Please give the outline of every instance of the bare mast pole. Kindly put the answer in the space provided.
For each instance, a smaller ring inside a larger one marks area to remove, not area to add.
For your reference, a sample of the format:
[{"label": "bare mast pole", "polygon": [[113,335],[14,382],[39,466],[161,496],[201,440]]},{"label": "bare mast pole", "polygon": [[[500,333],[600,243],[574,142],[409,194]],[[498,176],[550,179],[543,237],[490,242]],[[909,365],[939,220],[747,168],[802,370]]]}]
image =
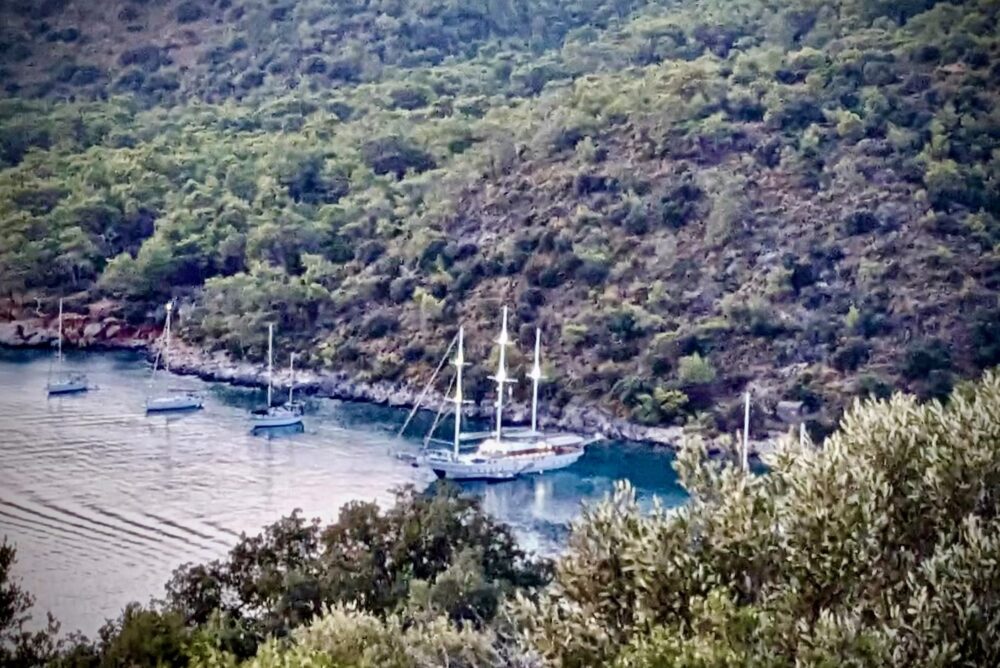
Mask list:
[{"label": "bare mast pole", "polygon": [[165,337],[165,346],[164,365],[165,371],[169,371],[171,334],[171,320],[173,305],[172,301],[168,301],[165,306],[166,312]]},{"label": "bare mast pole", "polygon": [[289,393],[288,402],[290,406],[293,402],[294,378],[294,364],[296,353],[290,353],[290,363],[289,370],[290,378]]},{"label": "bare mast pole", "polygon": [[58,324],[58,332],[57,355],[57,361],[61,367],[63,359],[62,347],[63,331],[63,300],[61,297],[59,301]]},{"label": "bare mast pole", "polygon": [[538,399],[539,383],[543,378],[540,363],[540,329],[536,327],[536,336],[534,354],[534,363],[531,371],[528,377],[533,381],[532,394],[531,432],[537,433],[537,419]]},{"label": "bare mast pole", "polygon": [[457,351],[453,363],[456,369],[456,373],[455,380],[456,384],[453,399],[455,407],[454,432],[454,442],[453,447],[455,457],[459,455],[461,431],[461,418],[463,402],[463,394],[462,371],[464,364],[464,355],[463,342],[464,328],[460,326],[457,339]]},{"label": "bare mast pole", "polygon": [[268,323],[268,376],[267,399],[267,407],[271,409],[272,403],[272,387],[273,365],[273,323]]},{"label": "bare mast pole", "polygon": [[506,370],[506,347],[510,344],[507,325],[507,320],[508,308],[504,306],[502,312],[502,327],[500,336],[496,341],[499,348],[499,357],[496,375],[492,379],[496,381],[497,387],[497,396],[495,404],[496,408],[496,416],[495,439],[501,440],[502,428],[503,395],[505,390],[505,385],[509,382]]}]

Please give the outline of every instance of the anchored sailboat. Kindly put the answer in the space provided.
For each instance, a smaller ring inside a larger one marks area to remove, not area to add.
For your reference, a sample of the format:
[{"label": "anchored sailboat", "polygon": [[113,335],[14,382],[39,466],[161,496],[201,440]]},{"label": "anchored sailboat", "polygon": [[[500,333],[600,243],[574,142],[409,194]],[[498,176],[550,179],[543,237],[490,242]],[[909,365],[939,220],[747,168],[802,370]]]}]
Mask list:
[{"label": "anchored sailboat", "polygon": [[[501,334],[496,342],[499,348],[498,368],[492,379],[497,383],[496,424],[492,433],[461,433],[461,413],[463,402],[461,369],[464,364],[463,329],[459,330],[458,349],[453,363],[455,367],[455,392],[452,398],[455,414],[454,441],[450,450],[431,450],[422,459],[422,463],[433,470],[438,477],[459,480],[509,480],[525,474],[537,474],[570,466],[582,457],[588,444],[597,441],[599,437],[587,438],[573,433],[545,432],[538,430],[537,412],[538,406],[538,384],[543,379],[540,363],[540,331],[536,330],[534,364],[528,376],[533,381],[532,396],[532,420],[530,429],[503,430],[503,398],[507,385],[513,381],[507,377],[505,348],[510,342],[507,329],[507,307],[503,308]],[[463,443],[472,446],[463,450]]]},{"label": "anchored sailboat", "polygon": [[58,325],[57,360],[57,377],[53,382],[51,375],[47,384],[47,391],[50,396],[84,392],[88,390],[87,378],[84,374],[76,372],[64,372],[63,367],[63,354],[62,350],[63,338],[63,300],[59,299]]},{"label": "anchored sailboat", "polygon": [[293,401],[294,383],[294,364],[295,354],[291,355],[289,368],[290,382],[288,403],[275,407],[272,400],[273,392],[273,324],[268,324],[268,372],[267,405],[264,409],[255,410],[252,415],[254,429],[288,427],[302,424],[302,407]]},{"label": "anchored sailboat", "polygon": [[[166,394],[147,397],[146,406],[147,413],[160,412],[195,410],[203,408],[203,400],[200,394],[186,390],[171,390]],[[164,371],[169,373],[171,333],[171,323],[173,303],[168,302],[165,307],[166,311],[166,320],[164,332],[164,347],[162,354]],[[161,354],[159,351],[154,363],[150,384],[151,388],[154,384]]]}]

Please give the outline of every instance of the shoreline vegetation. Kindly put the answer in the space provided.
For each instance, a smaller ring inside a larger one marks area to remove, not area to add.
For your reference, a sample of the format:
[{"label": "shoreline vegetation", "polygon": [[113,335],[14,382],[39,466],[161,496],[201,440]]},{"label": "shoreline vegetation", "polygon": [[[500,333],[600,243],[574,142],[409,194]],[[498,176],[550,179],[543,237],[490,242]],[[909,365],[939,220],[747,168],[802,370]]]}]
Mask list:
[{"label": "shoreline vegetation", "polygon": [[[150,325],[134,326],[107,314],[108,303],[97,306],[86,314],[66,313],[64,320],[65,345],[81,350],[130,350],[144,353],[150,359],[155,356],[162,330]],[[539,423],[542,428],[557,428],[603,435],[607,439],[645,442],[677,450],[682,439],[691,434],[678,427],[664,428],[643,426],[612,415],[597,405],[572,402],[555,414],[540,406]],[[296,389],[307,395],[325,398],[368,402],[402,408],[412,408],[424,388],[382,381],[369,383],[350,379],[346,373],[320,372],[310,369],[297,369],[296,374]],[[174,338],[171,349],[171,372],[244,387],[267,387],[266,370],[262,365],[231,359],[224,351],[208,352]],[[0,322],[0,347],[50,349],[57,336],[56,323],[49,315],[37,315]],[[515,400],[507,405],[508,422],[513,425],[526,423],[529,417],[529,404]],[[750,439],[750,455],[759,456],[770,451],[782,433],[772,431],[766,439]],[[487,400],[469,406],[468,413],[471,417],[490,418],[494,412],[492,405]],[[713,441],[713,451],[733,450],[730,436],[717,436]],[[424,407],[434,409],[444,398],[433,389],[424,400]],[[288,386],[287,370],[280,364],[275,367],[275,384]]]},{"label": "shoreline vegetation", "polygon": [[767,475],[752,475],[731,461],[711,458],[700,438],[685,442],[674,465],[690,501],[677,509],[642,511],[632,488],[623,482],[602,502],[584,507],[563,554],[551,561],[524,553],[507,527],[492,520],[477,502],[445,482],[426,494],[402,488],[390,508],[352,501],[328,527],[294,512],[253,536],[243,535],[227,556],[204,564],[185,564],[175,571],[160,600],[130,604],[92,640],[76,636],[59,640],[51,617],[48,631],[26,631],[33,601],[10,573],[17,552],[3,540],[0,556],[0,666],[70,668],[161,666],[197,668],[547,668],[612,668],[843,666],[881,668],[992,666],[1000,664],[1000,402],[1000,369],[958,386],[944,402],[901,395],[854,405],[822,450],[785,438],[771,457]]}]

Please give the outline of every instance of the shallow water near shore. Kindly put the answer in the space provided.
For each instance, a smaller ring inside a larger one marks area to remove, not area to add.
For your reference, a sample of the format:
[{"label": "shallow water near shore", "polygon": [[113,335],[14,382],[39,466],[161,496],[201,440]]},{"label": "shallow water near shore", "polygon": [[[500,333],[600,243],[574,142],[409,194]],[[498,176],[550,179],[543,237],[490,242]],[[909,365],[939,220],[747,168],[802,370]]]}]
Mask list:
[{"label": "shallow water near shore", "polygon": [[[67,368],[86,372],[95,390],[79,395],[48,399],[44,389],[53,356],[45,351],[0,349],[0,533],[19,548],[15,574],[36,597],[36,622],[52,611],[66,632],[78,629],[92,636],[105,618],[114,617],[127,602],[159,597],[174,567],[224,556],[242,531],[256,533],[260,528],[299,507],[306,516],[333,522],[341,505],[355,499],[391,504],[393,488],[410,483],[423,490],[433,482],[433,474],[396,459],[394,452],[416,452],[429,415],[420,415],[410,440],[394,436],[407,412],[370,404],[308,399],[304,431],[253,435],[247,410],[264,402],[263,391],[204,382],[192,377],[160,376],[158,387],[197,389],[205,394],[205,410],[181,415],[145,415],[144,404],[149,382],[149,364],[135,353],[69,353]],[[568,523],[579,514],[581,502],[601,499],[618,479],[631,479],[645,505],[657,495],[667,507],[683,502],[668,449],[618,442],[595,446],[574,467],[542,476],[498,484],[466,484],[463,489],[482,498],[485,509],[513,528],[526,548],[545,553],[557,552],[568,534]]]}]

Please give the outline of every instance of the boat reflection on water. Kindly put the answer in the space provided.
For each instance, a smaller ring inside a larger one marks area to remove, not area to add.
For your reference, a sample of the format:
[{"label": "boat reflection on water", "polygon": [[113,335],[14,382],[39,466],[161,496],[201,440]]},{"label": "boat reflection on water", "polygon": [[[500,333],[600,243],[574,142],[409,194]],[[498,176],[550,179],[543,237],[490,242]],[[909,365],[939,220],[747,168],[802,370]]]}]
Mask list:
[{"label": "boat reflection on water", "polygon": [[192,406],[184,408],[175,409],[168,412],[163,412],[158,415],[154,413],[150,417],[162,417],[167,424],[181,421],[188,417],[199,413],[203,408],[200,406]]},{"label": "boat reflection on water", "polygon": [[294,424],[282,426],[254,426],[251,430],[252,435],[265,438],[271,440],[304,433],[305,429],[304,425],[300,422]]},{"label": "boat reflection on water", "polygon": [[656,497],[665,508],[683,504],[687,497],[686,493],[678,484],[673,466],[674,454],[665,448],[635,443],[614,442],[589,448],[583,458],[571,467],[538,475],[524,476],[509,481],[452,481],[436,480],[427,487],[427,493],[433,493],[441,484],[456,485],[463,491],[480,498],[483,509],[511,526],[522,545],[530,551],[546,555],[554,555],[564,548],[569,535],[571,522],[580,516],[581,503],[596,504],[612,492],[616,481],[628,479],[633,485],[639,505],[645,509],[651,508]]}]

